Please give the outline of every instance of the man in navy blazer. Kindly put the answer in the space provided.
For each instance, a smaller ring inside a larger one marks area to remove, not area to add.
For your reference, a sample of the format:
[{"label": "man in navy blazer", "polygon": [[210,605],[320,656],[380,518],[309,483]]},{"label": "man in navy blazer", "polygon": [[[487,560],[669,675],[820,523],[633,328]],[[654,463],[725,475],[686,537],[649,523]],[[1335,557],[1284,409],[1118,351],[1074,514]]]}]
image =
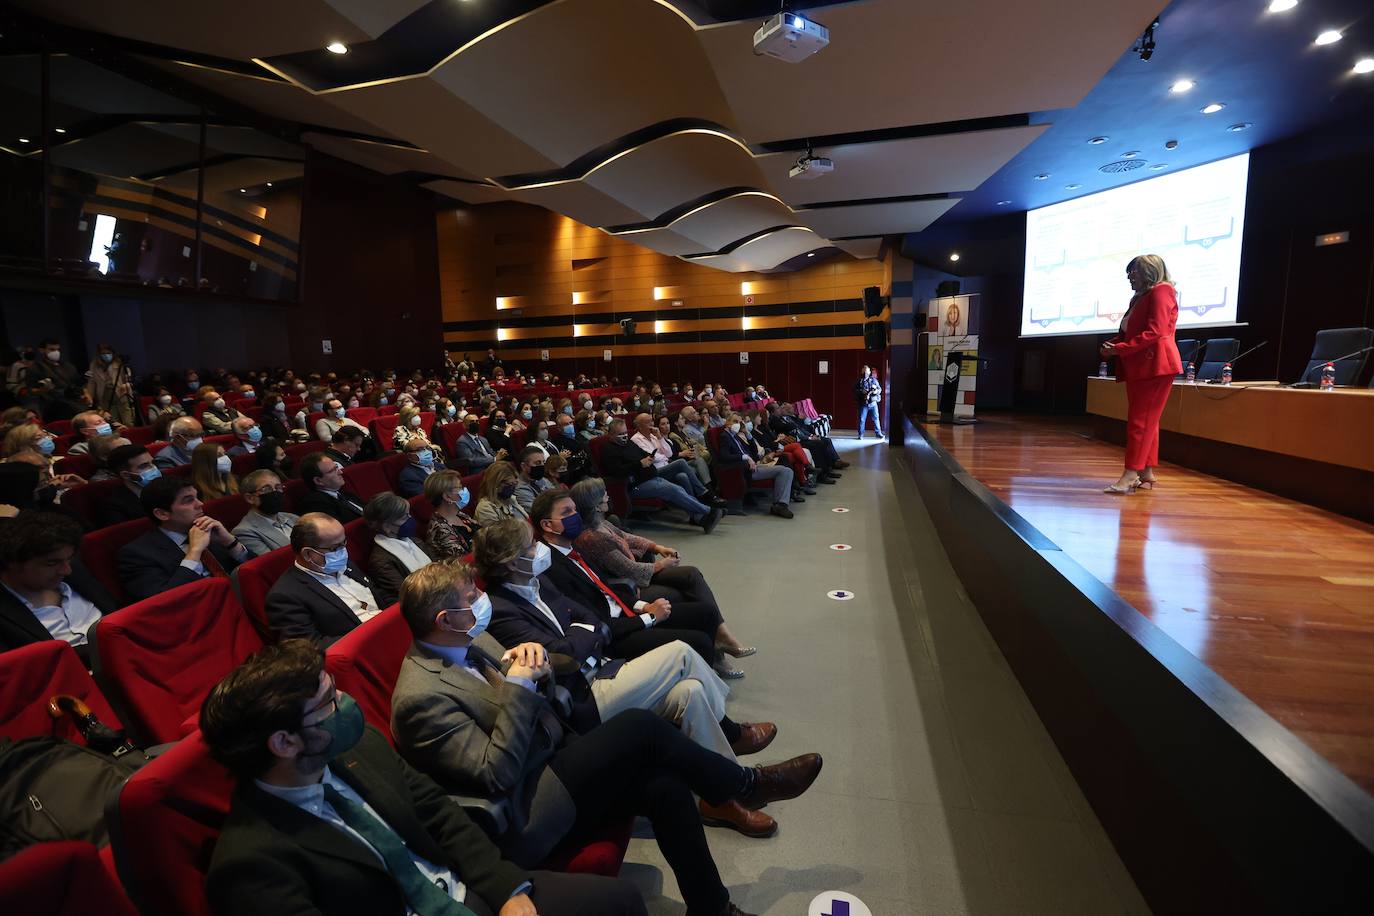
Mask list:
[{"label": "man in navy blazer", "polygon": [[292,527],[290,542],[296,561],[277,581],[266,597],[265,608],[270,628],[280,639],[307,638],[322,647],[327,647],[383,609],[372,592],[368,578],[348,563],[346,534],[343,525],[325,513],[307,513]]},{"label": "man in navy blazer", "polygon": [[435,459],[430,443],[418,437],[407,441],[403,450],[408,462],[398,475],[397,492],[407,499],[423,493],[425,479],[435,470]]},{"label": "man in navy blazer", "polygon": [[157,527],[121,548],[116,556],[120,581],[129,599],[137,601],[208,576],[228,573],[252,555],[218,520],[204,514],[203,505],[192,482],[185,478],[159,477],[145,486],[140,495],[142,505]]}]

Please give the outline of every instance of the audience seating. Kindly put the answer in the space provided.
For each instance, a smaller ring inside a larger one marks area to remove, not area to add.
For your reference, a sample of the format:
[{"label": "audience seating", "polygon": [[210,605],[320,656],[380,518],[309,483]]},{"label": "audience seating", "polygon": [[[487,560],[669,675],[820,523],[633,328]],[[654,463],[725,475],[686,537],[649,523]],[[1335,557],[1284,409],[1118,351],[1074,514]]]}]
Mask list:
[{"label": "audience seating", "polygon": [[171,742],[195,730],[201,702],[215,684],[264,644],[225,577],[211,577],[167,591],[102,618],[91,631],[92,663],[96,679],[123,713],[138,743],[147,746]]},{"label": "audience seating", "polygon": [[344,525],[348,553],[351,564],[358,570],[369,575],[369,561],[373,543],[373,534],[364,519],[358,518]]},{"label": "audience seating", "polygon": [[82,520],[92,529],[99,527],[97,516],[97,506],[123,485],[123,480],[112,479],[92,482],[72,488],[63,493],[61,501],[61,508],[75,515]]},{"label": "audience seating", "polygon": [[154,441],[153,427],[148,425],[126,427],[118,433],[134,444],[147,445]]},{"label": "audience seating", "polygon": [[393,488],[379,461],[371,461],[348,465],[343,468],[345,487],[353,492],[365,503],[378,493],[389,491]]},{"label": "audience seating", "polygon": [[18,916],[113,916],[138,916],[138,912],[102,859],[95,846],[84,841],[45,842],[31,846],[0,864],[0,898],[6,912]]},{"label": "audience seating", "polygon": [[400,480],[400,474],[409,463],[408,457],[403,453],[392,453],[383,457],[378,463],[386,477],[388,484],[387,490],[398,491]]},{"label": "audience seating", "polygon": [[300,461],[308,454],[326,449],[331,444],[315,438],[301,442],[284,445],[284,450],[293,466],[298,466]]},{"label": "audience seating", "polygon": [[713,427],[706,430],[707,441],[712,453],[717,459],[712,465],[712,473],[716,482],[718,495],[732,504],[740,503],[750,489],[772,491],[773,485],[772,480],[752,482],[746,473],[747,466],[742,464],[733,465],[724,463],[720,458],[720,438],[724,431],[724,427]]},{"label": "audience seating", "polygon": [[69,435],[74,432],[71,419],[54,419],[56,420],[45,421],[43,425],[46,430],[50,433],[57,436]]},{"label": "audience seating", "polygon": [[204,513],[220,521],[226,528],[231,530],[241,522],[250,508],[245,498],[240,493],[204,501]]},{"label": "audience seating", "polygon": [[289,511],[300,513],[294,508],[299,505],[300,501],[308,492],[308,488],[304,481],[297,476],[284,481],[285,501]]},{"label": "audience seating", "polygon": [[257,457],[256,453],[245,453],[231,456],[231,472],[240,479],[257,468]]},{"label": "audience seating", "polygon": [[450,463],[456,459],[458,440],[467,432],[464,421],[459,421],[439,427],[439,444],[446,455],[450,456]]},{"label": "audience seating", "polygon": [[411,513],[417,523],[416,537],[422,540],[426,537],[429,520],[433,513],[434,508],[423,492],[409,499]]},{"label": "audience seating", "polygon": [[372,419],[376,417],[378,409],[370,407],[349,408],[345,413],[346,417],[366,428]]},{"label": "audience seating", "polygon": [[587,451],[593,466],[605,484],[611,513],[622,519],[628,518],[632,511],[655,511],[664,507],[665,503],[659,498],[637,498],[631,501],[627,479],[611,477],[601,473],[601,454],[609,439],[603,434],[592,439],[587,445]]},{"label": "audience seating", "polygon": [[0,654],[0,736],[14,740],[38,736],[50,736],[83,743],[79,733],[68,717],[54,720],[46,710],[50,696],[68,694],[84,702],[104,725],[114,729],[123,729],[123,722],[71,646],[61,640],[45,640],[16,648]]},{"label": "audience seating", "polygon": [[55,474],[74,474],[83,478],[89,478],[96,469],[95,460],[85,453],[75,455],[66,455],[56,460],[53,469]]},{"label": "audience seating", "polygon": [[462,484],[469,492],[469,502],[464,510],[470,515],[474,509],[479,498],[478,494],[485,471],[481,472],[466,475],[462,477]]},{"label": "audience seating", "polygon": [[236,569],[234,579],[237,585],[241,606],[261,638],[266,642],[276,642],[268,623],[265,607],[266,596],[279,577],[294,564],[295,559],[292,548],[288,545],[246,561]]},{"label": "audience seating", "polygon": [[83,537],[80,550],[81,559],[88,569],[121,605],[127,603],[127,598],[118,574],[117,555],[120,548],[154,528],[151,520],[143,518],[117,524],[90,532]]},{"label": "audience seating", "polygon": [[203,885],[216,842],[229,809],[234,780],[228,771],[213,759],[199,732],[195,731],[140,769],[124,785],[116,801],[106,810],[114,857],[122,883],[145,916],[212,916]]}]

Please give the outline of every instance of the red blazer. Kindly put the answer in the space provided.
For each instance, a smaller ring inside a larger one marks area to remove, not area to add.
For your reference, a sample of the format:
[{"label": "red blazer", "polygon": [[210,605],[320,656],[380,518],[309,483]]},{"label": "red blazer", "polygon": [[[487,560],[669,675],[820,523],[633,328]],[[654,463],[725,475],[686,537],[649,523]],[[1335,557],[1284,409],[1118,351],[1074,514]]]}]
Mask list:
[{"label": "red blazer", "polygon": [[1118,358],[1116,377],[1117,382],[1180,374],[1183,367],[1174,337],[1178,313],[1178,305],[1174,288],[1168,284],[1158,284],[1135,300],[1128,313],[1121,333],[1112,339],[1115,344],[1113,352]]}]

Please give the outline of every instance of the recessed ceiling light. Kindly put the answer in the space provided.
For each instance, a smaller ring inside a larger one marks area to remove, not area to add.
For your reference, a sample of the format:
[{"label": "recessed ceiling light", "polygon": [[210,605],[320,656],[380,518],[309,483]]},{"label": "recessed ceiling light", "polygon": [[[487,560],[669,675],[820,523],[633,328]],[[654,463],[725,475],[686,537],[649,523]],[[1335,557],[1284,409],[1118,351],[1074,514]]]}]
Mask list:
[{"label": "recessed ceiling light", "polygon": [[1162,170],[1168,167],[1166,163],[1156,163],[1149,166],[1149,169],[1156,171]]},{"label": "recessed ceiling light", "polygon": [[1364,58],[1356,62],[1353,68],[1353,72],[1360,74],[1364,74],[1374,72],[1374,58]]},{"label": "recessed ceiling light", "polygon": [[1108,141],[1111,138],[1104,136],[1096,136],[1089,139],[1087,142],[1092,145],[1100,145]]},{"label": "recessed ceiling light", "polygon": [[1078,183],[1071,183],[1064,186],[1066,190],[1074,190],[1078,189],[1082,187],[1082,185]]},{"label": "recessed ceiling light", "polygon": [[1218,112],[1222,110],[1226,107],[1224,103],[1214,102],[1202,108],[1201,113],[1206,114],[1210,114]]},{"label": "recessed ceiling light", "polygon": [[239,189],[240,193],[246,193],[246,188],[241,188]]},{"label": "recessed ceiling light", "polygon": [[59,128],[55,128],[55,132],[59,134],[65,134],[66,132],[65,128],[57,127]]},{"label": "recessed ceiling light", "polygon": [[957,262],[960,258],[960,254],[957,252],[952,252],[949,256],[949,260],[953,262]]},{"label": "recessed ceiling light", "polygon": [[1240,122],[1227,127],[1228,132],[1241,132],[1248,129],[1252,126],[1252,122]]},{"label": "recessed ceiling light", "polygon": [[1279,13],[1289,11],[1296,7],[1298,0],[1271,0],[1268,9],[1270,13]]},{"label": "recessed ceiling light", "polygon": [[1135,158],[1139,156],[1141,151],[1137,150],[1129,150],[1121,154],[1121,157],[1127,159],[1131,159]]},{"label": "recessed ceiling light", "polygon": [[1000,200],[996,202],[996,206],[1003,206],[1008,205],[1013,202],[1009,200]]},{"label": "recessed ceiling light", "polygon": [[1176,94],[1184,93],[1194,88],[1195,82],[1188,79],[1180,79],[1171,85],[1170,92]]},{"label": "recessed ceiling light", "polygon": [[273,183],[271,181],[267,181],[269,182],[266,182],[266,187],[271,188],[269,187],[273,187]]},{"label": "recessed ceiling light", "polygon": [[1047,180],[1050,176],[1050,173],[1040,173],[1034,176],[1034,180],[1041,181]]},{"label": "recessed ceiling light", "polygon": [[1337,30],[1328,30],[1319,34],[1315,40],[1315,44],[1319,45],[1326,45],[1333,44],[1340,41],[1343,36],[1341,32]]},{"label": "recessed ceiling light", "polygon": [[343,43],[335,40],[325,47],[329,52],[340,55],[348,53],[349,48]]},{"label": "recessed ceiling light", "polygon": [[808,258],[816,256],[814,252],[808,252],[807,255]]},{"label": "recessed ceiling light", "polygon": [[1164,147],[1167,150],[1172,150],[1176,149],[1179,145],[1179,141],[1172,139],[1165,142]]}]

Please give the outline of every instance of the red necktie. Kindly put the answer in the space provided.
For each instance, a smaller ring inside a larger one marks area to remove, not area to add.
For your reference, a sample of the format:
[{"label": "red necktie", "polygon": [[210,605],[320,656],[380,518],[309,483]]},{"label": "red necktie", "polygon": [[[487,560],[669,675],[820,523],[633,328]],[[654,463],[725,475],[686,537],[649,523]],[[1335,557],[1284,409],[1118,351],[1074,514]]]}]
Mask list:
[{"label": "red necktie", "polygon": [[570,558],[580,566],[598,588],[609,598],[615,601],[625,615],[632,618],[637,616],[636,612],[626,605],[613,590],[606,586],[575,549],[569,553]]},{"label": "red necktie", "polygon": [[201,554],[201,562],[206,572],[207,576],[224,577],[228,578],[228,574],[211,550],[207,547]]}]

